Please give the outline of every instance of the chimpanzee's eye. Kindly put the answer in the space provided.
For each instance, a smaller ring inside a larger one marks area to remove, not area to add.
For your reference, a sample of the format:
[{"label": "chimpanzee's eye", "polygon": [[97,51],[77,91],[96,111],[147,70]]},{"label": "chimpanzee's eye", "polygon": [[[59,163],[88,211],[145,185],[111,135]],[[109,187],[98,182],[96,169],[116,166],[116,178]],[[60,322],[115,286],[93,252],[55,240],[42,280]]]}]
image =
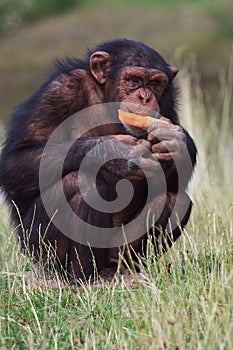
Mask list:
[{"label": "chimpanzee's eye", "polygon": [[155,93],[157,93],[160,86],[160,81],[156,80],[155,80],[151,82],[150,85],[151,90]]},{"label": "chimpanzee's eye", "polygon": [[131,89],[137,89],[140,85],[140,79],[136,77],[132,77],[128,79],[127,80],[127,87]]}]

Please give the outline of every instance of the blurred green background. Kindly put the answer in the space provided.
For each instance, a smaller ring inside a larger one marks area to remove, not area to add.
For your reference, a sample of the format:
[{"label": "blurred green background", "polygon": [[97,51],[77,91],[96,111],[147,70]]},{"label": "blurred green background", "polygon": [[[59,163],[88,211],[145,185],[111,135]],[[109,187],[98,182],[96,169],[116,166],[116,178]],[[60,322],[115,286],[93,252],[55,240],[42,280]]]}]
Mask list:
[{"label": "blurred green background", "polygon": [[223,70],[227,71],[232,53],[233,31],[233,2],[229,0],[216,1],[212,0],[167,0],[155,1],[149,0],[139,1],[128,0],[110,1],[104,0],[97,2],[90,0],[0,0],[0,124],[4,124],[15,105],[22,101],[35,89],[40,85],[56,57],[60,58],[66,56],[82,56],[87,47],[91,47],[102,41],[118,37],[125,37],[143,41],[158,50],[168,62],[182,67],[195,61],[195,66],[200,74],[201,83],[206,92],[204,96],[209,96],[211,104],[216,103],[216,108],[218,108],[219,75]]}]

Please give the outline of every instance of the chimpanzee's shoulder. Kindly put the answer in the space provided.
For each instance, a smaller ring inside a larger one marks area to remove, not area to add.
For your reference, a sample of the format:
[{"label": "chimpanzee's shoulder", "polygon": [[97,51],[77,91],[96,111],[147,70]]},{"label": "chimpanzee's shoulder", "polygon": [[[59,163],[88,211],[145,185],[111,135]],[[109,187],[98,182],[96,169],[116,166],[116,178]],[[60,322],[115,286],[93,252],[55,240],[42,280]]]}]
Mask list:
[{"label": "chimpanzee's shoulder", "polygon": [[79,76],[80,74],[80,78],[84,77],[85,74],[90,71],[89,64],[89,62],[82,60],[78,58],[66,58],[64,59],[56,59],[52,68],[48,74],[47,80],[47,84],[48,83],[54,80],[57,80],[59,76],[66,76],[73,75],[73,72],[76,71],[76,76],[78,71],[80,71]]}]

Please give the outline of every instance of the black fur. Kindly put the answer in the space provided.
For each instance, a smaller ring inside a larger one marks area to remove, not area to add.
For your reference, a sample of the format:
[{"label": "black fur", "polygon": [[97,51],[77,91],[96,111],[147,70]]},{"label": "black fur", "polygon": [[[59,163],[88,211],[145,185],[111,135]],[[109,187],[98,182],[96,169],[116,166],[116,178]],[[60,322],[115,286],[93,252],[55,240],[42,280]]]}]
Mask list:
[{"label": "black fur", "polygon": [[[166,62],[159,53],[143,43],[125,39],[118,39],[100,44],[94,49],[88,51],[85,59],[69,58],[56,62],[54,67],[41,87],[15,109],[10,122],[0,161],[0,185],[6,196],[8,203],[12,209],[12,218],[15,225],[19,225],[22,219],[23,226],[18,229],[22,247],[28,242],[31,253],[35,260],[39,260],[40,245],[38,229],[40,225],[45,230],[50,221],[41,202],[39,183],[39,168],[41,156],[47,141],[51,133],[61,122],[74,113],[91,105],[91,99],[96,92],[96,103],[108,102],[105,97],[104,87],[95,80],[90,71],[90,56],[97,51],[105,51],[109,53],[111,58],[111,67],[108,78],[117,79],[121,67],[132,66],[139,66],[147,68],[155,68],[165,73],[170,81],[163,95],[160,106],[160,112],[175,124],[180,124],[175,108],[177,91],[172,82],[172,75]],[[112,135],[108,135],[108,130],[103,128],[101,135],[92,135],[75,141],[64,163],[62,183],[74,211],[88,222],[101,227],[108,227],[113,225],[113,217],[93,210],[80,198],[77,183],[77,174],[81,160],[91,148],[106,139],[111,140],[115,134],[128,133],[120,125],[118,131],[113,131]],[[87,277],[94,275],[89,248],[74,242],[57,230],[55,225],[51,224],[46,232],[45,243],[53,247],[56,260],[75,278],[83,278],[83,274]],[[47,156],[48,160],[47,174],[51,182],[48,191],[53,202],[59,201],[59,193],[56,186],[60,180],[54,177],[61,155],[63,143],[59,142],[51,147],[50,152]],[[165,230],[168,219],[175,202],[179,185],[175,170],[169,169],[167,179],[168,187],[166,206],[157,225]],[[128,222],[142,209],[147,197],[147,186],[144,180],[132,180],[136,192],[135,201],[122,215],[120,224]],[[93,249],[98,272],[111,264],[111,251],[107,249]],[[115,196],[102,173],[98,178],[99,189],[103,197],[109,200]],[[129,175],[125,167],[126,163],[119,161],[105,169],[113,169],[117,175],[124,178],[124,174]],[[185,131],[187,139],[187,145],[194,168],[196,161],[196,147],[190,135]],[[142,238],[133,245],[133,249],[139,253],[143,253],[143,243],[145,239],[144,222],[140,227],[135,227],[135,231],[142,230]],[[151,204],[152,208],[156,210],[161,198],[156,194]],[[187,223],[191,209],[191,201],[189,208],[181,224],[181,228]],[[42,249],[42,257],[46,267],[47,261],[46,250]],[[177,228],[173,234],[175,239],[180,235],[181,231]],[[190,172],[184,185],[183,191],[191,176]],[[36,217],[32,217],[36,205]],[[64,218],[68,226],[70,218]],[[65,145],[71,140],[64,140]],[[167,245],[172,245],[170,239]],[[18,210],[21,217],[19,221]],[[79,254],[79,262],[76,255]]]}]

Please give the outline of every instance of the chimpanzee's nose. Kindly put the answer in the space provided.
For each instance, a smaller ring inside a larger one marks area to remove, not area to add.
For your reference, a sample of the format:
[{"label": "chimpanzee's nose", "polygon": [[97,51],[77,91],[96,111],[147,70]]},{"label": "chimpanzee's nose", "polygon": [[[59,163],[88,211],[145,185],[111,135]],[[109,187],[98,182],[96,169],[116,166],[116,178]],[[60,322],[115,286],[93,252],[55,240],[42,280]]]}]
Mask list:
[{"label": "chimpanzee's nose", "polygon": [[140,88],[138,92],[139,92],[139,93],[138,97],[142,104],[144,105],[148,104],[151,100],[151,91],[149,89],[141,88]]}]

